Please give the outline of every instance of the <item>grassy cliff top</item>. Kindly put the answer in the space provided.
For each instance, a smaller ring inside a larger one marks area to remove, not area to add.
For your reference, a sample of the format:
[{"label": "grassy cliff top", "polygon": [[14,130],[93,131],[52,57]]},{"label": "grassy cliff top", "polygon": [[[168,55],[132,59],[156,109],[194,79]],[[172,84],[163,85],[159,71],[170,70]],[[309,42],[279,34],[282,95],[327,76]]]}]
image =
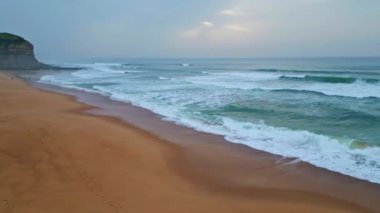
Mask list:
[{"label": "grassy cliff top", "polygon": [[23,42],[26,40],[21,37],[13,34],[7,33],[0,33],[0,44],[3,43],[3,44],[6,43],[19,42]]}]

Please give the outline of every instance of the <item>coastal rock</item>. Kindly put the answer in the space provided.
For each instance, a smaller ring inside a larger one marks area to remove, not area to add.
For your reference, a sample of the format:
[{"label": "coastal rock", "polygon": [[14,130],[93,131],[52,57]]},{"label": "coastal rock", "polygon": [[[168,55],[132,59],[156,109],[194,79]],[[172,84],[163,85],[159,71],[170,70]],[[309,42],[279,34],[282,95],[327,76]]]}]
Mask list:
[{"label": "coastal rock", "polygon": [[0,69],[9,70],[13,70],[17,69],[21,70],[44,69],[48,69],[52,67],[39,62],[35,57],[34,52],[34,48],[32,44],[23,38],[19,36],[8,33],[0,33]]}]

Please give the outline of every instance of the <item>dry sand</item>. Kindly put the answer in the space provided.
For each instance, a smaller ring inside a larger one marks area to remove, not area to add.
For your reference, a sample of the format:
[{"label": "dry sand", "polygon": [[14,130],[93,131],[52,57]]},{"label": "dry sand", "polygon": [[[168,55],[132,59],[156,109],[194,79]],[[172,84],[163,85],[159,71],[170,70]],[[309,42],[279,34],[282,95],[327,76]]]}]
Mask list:
[{"label": "dry sand", "polygon": [[[109,117],[88,115],[83,112],[92,108],[69,97],[39,90],[19,80],[11,80],[10,76],[0,74],[0,212],[24,213],[45,212],[95,213],[122,212],[161,212],[165,213],[200,212],[210,213],[237,212],[371,212],[380,211],[380,204],[376,201],[380,195],[380,186],[327,172],[323,172],[305,165],[286,167],[282,167],[274,163],[276,158],[259,152],[254,155],[244,147],[206,141],[190,146],[184,146],[164,140],[147,131]],[[316,172],[319,179],[315,185],[310,172]],[[288,168],[293,171],[284,171]]]}]

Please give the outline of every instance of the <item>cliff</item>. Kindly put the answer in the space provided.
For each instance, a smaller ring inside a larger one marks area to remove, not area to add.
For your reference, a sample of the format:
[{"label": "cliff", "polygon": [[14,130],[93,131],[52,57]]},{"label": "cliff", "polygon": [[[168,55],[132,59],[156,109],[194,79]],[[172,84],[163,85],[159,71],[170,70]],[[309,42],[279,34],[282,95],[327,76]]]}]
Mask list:
[{"label": "cliff", "polygon": [[34,52],[34,48],[32,44],[23,38],[19,36],[7,33],[0,33],[0,69],[7,70],[12,70],[16,69],[20,70],[45,69],[55,68],[41,63],[35,58]]}]

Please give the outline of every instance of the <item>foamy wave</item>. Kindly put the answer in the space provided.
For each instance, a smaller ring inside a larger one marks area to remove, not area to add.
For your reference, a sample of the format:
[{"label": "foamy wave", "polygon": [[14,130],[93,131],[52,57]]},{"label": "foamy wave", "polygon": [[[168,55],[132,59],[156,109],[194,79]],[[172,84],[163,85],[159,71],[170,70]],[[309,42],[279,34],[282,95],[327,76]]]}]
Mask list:
[{"label": "foamy wave", "polygon": [[100,71],[108,73],[121,74],[125,73],[126,70],[123,69],[121,64],[107,63],[95,63],[92,68]]},{"label": "foamy wave", "polygon": [[135,73],[139,73],[144,72],[136,69],[139,69],[135,66],[131,66],[123,64],[115,63],[96,63],[90,66],[90,67],[95,70],[107,73],[114,74],[118,74]]},{"label": "foamy wave", "polygon": [[[272,90],[288,90],[305,91],[316,92],[332,96],[339,96],[359,98],[375,97],[380,99],[380,85],[369,83],[362,81],[356,81],[350,84],[344,83],[324,83],[298,82],[282,82],[278,80],[285,77],[281,74],[265,73],[216,73],[210,76],[200,76],[183,78],[183,80],[196,84],[217,86],[217,87],[233,89],[251,90],[255,89]],[[286,75],[286,77],[293,78],[302,78],[306,75]]]},{"label": "foamy wave", "polygon": [[56,77],[58,76],[52,75],[44,75],[46,76],[42,76],[39,81],[43,83],[47,83],[56,85],[65,87],[71,84],[71,82],[70,81],[66,81],[62,79],[58,78]]},{"label": "foamy wave", "polygon": [[159,76],[158,79],[163,80],[167,80],[171,78]]},{"label": "foamy wave", "polygon": [[256,124],[245,122],[240,122],[227,118],[222,118],[223,125],[227,130],[226,139],[232,142],[241,143],[260,150],[283,156],[298,158],[305,162],[308,162],[319,167],[376,183],[380,183],[380,175],[379,171],[380,167],[380,148],[376,147],[371,147],[364,149],[350,149],[344,141],[339,141],[336,139],[306,131],[298,131],[285,128],[279,128],[268,126],[262,123]]},{"label": "foamy wave", "polygon": [[226,140],[232,142],[246,145],[256,149],[286,157],[293,157],[316,166],[357,178],[366,180],[376,183],[380,183],[380,175],[379,171],[380,167],[380,148],[376,147],[371,147],[364,149],[350,149],[347,145],[348,141],[344,142],[330,137],[300,130],[292,130],[284,128],[268,126],[263,123],[258,123],[242,122],[230,119],[222,116],[219,121],[211,124],[186,118],[178,119],[173,119],[176,123],[191,127],[199,131],[211,133],[225,136]]}]

